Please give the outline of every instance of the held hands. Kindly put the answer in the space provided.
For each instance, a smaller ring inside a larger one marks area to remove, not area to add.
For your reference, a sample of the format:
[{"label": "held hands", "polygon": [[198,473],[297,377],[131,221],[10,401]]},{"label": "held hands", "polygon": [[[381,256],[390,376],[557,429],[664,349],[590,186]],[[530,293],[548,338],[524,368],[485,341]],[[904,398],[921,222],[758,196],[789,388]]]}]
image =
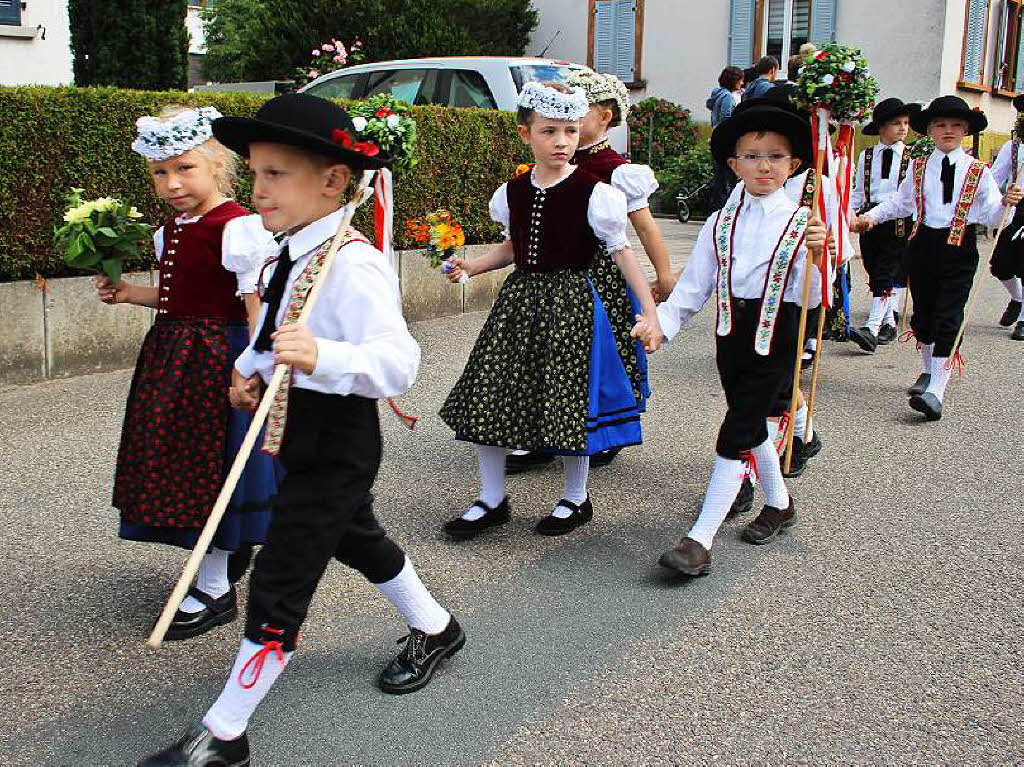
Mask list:
[{"label": "held hands", "polygon": [[296,325],[284,325],[272,334],[275,364],[287,364],[306,374],[312,374],[316,366],[318,355],[318,349],[315,338],[307,327]]},{"label": "held hands", "polygon": [[820,264],[821,258],[825,250],[827,237],[827,229],[824,223],[816,216],[810,220],[807,226],[805,234],[805,244],[815,264]]},{"label": "held hands", "polygon": [[130,286],[126,283],[122,281],[115,285],[106,275],[98,275],[93,277],[93,282],[98,294],[99,300],[105,304],[112,305],[132,302],[129,296]]},{"label": "held hands", "polygon": [[669,274],[664,276],[660,276],[655,280],[651,282],[651,286],[652,294],[656,303],[661,303],[667,300],[669,296],[672,292],[678,280],[679,274]]},{"label": "held hands", "polygon": [[869,231],[875,227],[876,223],[873,219],[866,215],[859,215],[850,223],[850,231],[854,233],[861,233]]},{"label": "held hands", "polygon": [[640,341],[648,353],[652,353],[657,351],[662,347],[664,340],[664,334],[656,314],[649,317],[641,314],[636,314],[636,323],[631,332],[631,337]]},{"label": "held hands", "polygon": [[1003,201],[1004,205],[1009,206],[1015,206],[1024,198],[1024,194],[1016,185],[1012,185],[1007,190],[1004,196]]},{"label": "held hands", "polygon": [[232,407],[237,410],[250,411],[256,410],[260,399],[260,388],[261,384],[259,374],[246,379],[237,369],[232,368],[232,382],[229,391],[229,400]]}]

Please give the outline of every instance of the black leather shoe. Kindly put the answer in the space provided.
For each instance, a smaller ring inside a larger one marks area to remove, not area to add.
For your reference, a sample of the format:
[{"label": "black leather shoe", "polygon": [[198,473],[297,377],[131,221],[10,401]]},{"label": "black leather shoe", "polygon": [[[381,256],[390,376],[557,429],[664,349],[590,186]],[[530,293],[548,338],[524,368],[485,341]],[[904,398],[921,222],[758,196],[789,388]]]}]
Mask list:
[{"label": "black leather shoe", "polygon": [[237,739],[228,741],[217,739],[202,723],[196,723],[189,726],[184,735],[171,746],[144,759],[138,763],[138,767],[250,767],[250,752],[247,737],[244,733]]},{"label": "black leather shoe", "polygon": [[819,432],[815,429],[810,441],[805,443],[803,448],[805,460],[809,460],[817,455],[821,452],[823,446],[820,437]]},{"label": "black leather shoe", "polygon": [[179,609],[176,613],[164,638],[169,641],[188,639],[201,635],[217,627],[234,621],[238,615],[236,594],[233,584],[227,593],[215,599],[193,586],[187,591],[188,595],[193,597],[204,605],[204,609],[195,613],[184,612]]},{"label": "black leather shoe", "polygon": [[929,392],[925,391],[924,393],[915,395],[910,398],[909,403],[910,407],[916,411],[924,414],[929,421],[936,421],[942,418],[942,404],[936,396]]},{"label": "black leather shoe", "polygon": [[789,471],[785,471],[785,457],[780,458],[780,464],[784,478],[795,478],[801,476],[806,466],[807,459],[804,442],[801,438],[794,436],[792,442],[792,459],[790,463]]},{"label": "black leather shoe", "polygon": [[897,329],[895,325],[883,324],[878,333],[877,340],[878,345],[887,345],[896,339],[897,335]]},{"label": "black leather shoe", "polygon": [[589,463],[590,468],[598,468],[606,466],[612,462],[622,449],[621,447],[598,452],[591,456]]},{"label": "black leather shoe", "polygon": [[870,353],[874,353],[878,345],[878,340],[874,333],[867,327],[857,328],[851,327],[848,332],[848,338],[854,342],[864,351]]},{"label": "black leather shoe", "polygon": [[473,537],[492,527],[503,525],[510,520],[510,505],[508,496],[496,507],[492,508],[479,499],[469,508],[479,507],[486,513],[478,519],[471,521],[464,519],[460,516],[448,521],[443,527],[445,532],[454,538],[464,539]]},{"label": "black leather shoe", "polygon": [[927,373],[921,373],[913,385],[907,389],[908,396],[914,396],[923,394],[926,390],[930,383],[931,375]]},{"label": "black leather shoe", "polygon": [[506,463],[505,468],[506,474],[518,474],[552,463],[555,459],[555,455],[551,453],[536,451],[531,451],[523,454],[509,453],[506,458]]},{"label": "black leather shoe", "polygon": [[806,349],[801,356],[801,370],[803,371],[812,368],[815,360],[815,352]]},{"label": "black leather shoe", "polygon": [[726,518],[730,519],[736,516],[747,513],[752,509],[754,498],[754,487],[749,477],[744,477],[741,487],[728,513]]},{"label": "black leather shoe", "polygon": [[539,521],[535,527],[535,531],[540,535],[554,536],[566,534],[587,523],[593,518],[593,507],[588,495],[582,504],[578,505],[565,499],[561,499],[555,507],[562,506],[571,510],[571,516],[563,518],[550,515]]},{"label": "black leather shoe", "polygon": [[1011,327],[1018,318],[1020,314],[1022,306],[1021,302],[1013,300],[1010,300],[999,321],[1000,326],[1005,327]]},{"label": "black leather shoe", "polygon": [[795,506],[791,496],[788,508],[783,510],[768,505],[764,506],[758,517],[745,527],[742,534],[742,539],[755,545],[762,545],[771,541],[784,529],[791,527],[796,523]]},{"label": "black leather shoe", "polygon": [[253,554],[253,546],[246,544],[242,544],[238,550],[230,553],[228,560],[228,578],[230,583],[234,584],[240,581],[245,575],[248,570],[252,560]]},{"label": "black leather shoe", "polygon": [[1017,322],[1014,330],[1011,336],[1012,340],[1020,341],[1024,341],[1024,321]]},{"label": "black leather shoe", "polygon": [[462,649],[466,641],[465,633],[453,615],[446,628],[438,635],[429,635],[417,629],[410,627],[410,634],[399,640],[399,644],[405,642],[405,647],[382,671],[378,679],[378,685],[382,691],[391,694],[405,694],[421,689],[429,683],[439,663]]}]

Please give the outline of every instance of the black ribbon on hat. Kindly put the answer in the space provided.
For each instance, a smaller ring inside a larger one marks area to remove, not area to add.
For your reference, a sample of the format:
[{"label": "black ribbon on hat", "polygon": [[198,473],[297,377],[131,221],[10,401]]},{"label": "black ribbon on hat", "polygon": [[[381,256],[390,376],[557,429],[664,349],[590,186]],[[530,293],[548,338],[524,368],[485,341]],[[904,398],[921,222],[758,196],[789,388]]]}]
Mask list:
[{"label": "black ribbon on hat", "polygon": [[943,157],[940,178],[943,190],[943,204],[947,205],[952,203],[953,199],[954,173],[955,165],[951,163],[948,155]]},{"label": "black ribbon on hat", "polygon": [[262,298],[263,302],[267,305],[267,312],[253,347],[256,352],[269,352],[272,348],[271,334],[277,330],[276,317],[282,301],[291,267],[291,262],[288,245],[286,244],[279,255],[274,271]]}]

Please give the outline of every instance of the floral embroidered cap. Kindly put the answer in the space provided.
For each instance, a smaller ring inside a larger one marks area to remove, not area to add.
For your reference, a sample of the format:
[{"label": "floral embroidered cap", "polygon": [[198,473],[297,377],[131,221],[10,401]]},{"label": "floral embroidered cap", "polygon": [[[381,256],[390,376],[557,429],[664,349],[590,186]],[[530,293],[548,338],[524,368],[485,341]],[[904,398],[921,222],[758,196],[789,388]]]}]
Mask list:
[{"label": "floral embroidered cap", "polygon": [[590,103],[596,103],[608,101],[615,101],[619,111],[620,119],[624,122],[629,112],[628,93],[626,86],[619,78],[612,74],[606,73],[600,73],[587,69],[580,69],[572,72],[566,79],[565,84],[569,87],[583,89]]},{"label": "floral embroidered cap", "polygon": [[138,136],[132,144],[132,150],[149,160],[159,162],[181,155],[213,138],[212,121],[222,116],[218,110],[212,107],[202,107],[182,112],[166,120],[151,116],[143,116],[136,121]]},{"label": "floral embroidered cap", "polygon": [[571,93],[564,93],[535,81],[525,84],[517,102],[518,107],[531,110],[540,115],[549,119],[573,121],[582,119],[591,108],[583,88],[574,88]]}]

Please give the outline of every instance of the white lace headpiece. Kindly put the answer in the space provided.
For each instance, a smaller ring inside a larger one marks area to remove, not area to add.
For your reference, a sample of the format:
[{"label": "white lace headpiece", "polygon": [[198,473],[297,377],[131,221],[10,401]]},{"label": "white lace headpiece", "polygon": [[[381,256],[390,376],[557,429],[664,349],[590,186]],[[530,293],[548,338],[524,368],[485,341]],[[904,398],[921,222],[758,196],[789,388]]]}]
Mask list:
[{"label": "white lace headpiece", "polygon": [[572,72],[566,79],[565,84],[570,87],[578,87],[583,89],[591,103],[595,103],[613,100],[618,106],[620,118],[624,122],[629,112],[628,93],[626,86],[619,78],[612,74],[606,73],[600,73],[587,69],[580,69]]},{"label": "white lace headpiece", "polygon": [[145,116],[138,119],[136,123],[138,135],[131,147],[133,151],[152,161],[162,161],[181,155],[213,138],[212,121],[223,116],[215,107],[202,107],[182,112],[166,120],[151,116]]},{"label": "white lace headpiece", "polygon": [[534,81],[530,81],[524,86],[517,102],[518,107],[529,109],[546,118],[557,120],[578,120],[585,116],[589,110],[589,104],[585,93],[582,88],[573,89],[571,93],[564,93]]}]

